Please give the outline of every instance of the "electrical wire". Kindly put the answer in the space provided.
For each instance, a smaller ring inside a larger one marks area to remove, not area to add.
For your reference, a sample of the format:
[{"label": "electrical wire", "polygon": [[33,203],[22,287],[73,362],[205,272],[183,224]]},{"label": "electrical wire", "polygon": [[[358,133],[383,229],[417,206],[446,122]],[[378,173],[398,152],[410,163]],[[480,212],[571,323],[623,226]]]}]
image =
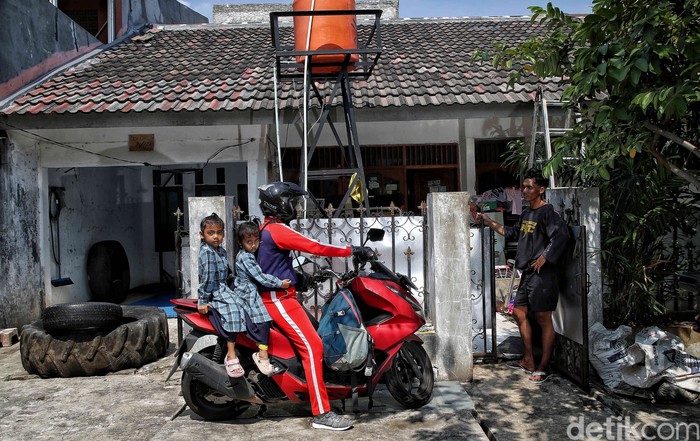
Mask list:
[{"label": "electrical wire", "polygon": [[[308,191],[308,135],[307,131],[308,125],[308,101],[308,66],[309,56],[306,54],[304,62],[304,83],[303,104],[303,154],[304,174],[303,189]],[[313,21],[313,15],[310,15],[309,18],[307,30],[307,37],[305,49],[308,53],[310,46],[310,40]],[[312,13],[315,9],[315,0],[312,0],[310,10]],[[307,213],[306,197],[304,200],[304,212]]]},{"label": "electrical wire", "polygon": [[[74,146],[58,141],[49,138],[15,126],[9,123],[5,122],[3,123],[7,126],[27,134],[35,138],[60,147],[88,154],[113,160],[131,164],[137,164],[145,166],[151,166],[163,171],[163,168],[144,161],[135,161],[111,156]],[[203,166],[199,168],[189,169],[171,169],[170,171],[182,173],[189,173],[201,171],[208,165],[210,161],[227,149],[238,147],[248,144],[256,140],[254,138],[250,138],[249,140],[234,144],[223,146],[207,158]]]},{"label": "electrical wire", "polygon": [[138,164],[146,166],[151,166],[151,164],[146,162],[140,161],[135,161],[114,157],[100,153],[94,152],[74,146],[58,141],[49,138],[29,131],[25,129],[17,127],[9,123],[4,122],[5,125],[12,128],[54,145],[71,150],[77,151],[94,155],[100,157],[132,164]]}]

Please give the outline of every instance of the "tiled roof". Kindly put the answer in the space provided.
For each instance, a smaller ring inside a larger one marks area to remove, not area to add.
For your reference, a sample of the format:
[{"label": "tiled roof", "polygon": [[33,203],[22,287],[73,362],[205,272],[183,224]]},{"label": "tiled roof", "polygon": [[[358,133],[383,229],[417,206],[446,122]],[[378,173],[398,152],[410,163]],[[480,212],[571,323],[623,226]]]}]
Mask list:
[{"label": "tiled roof", "polygon": [[[273,71],[274,54],[269,26],[253,27],[215,25],[158,26],[139,36],[130,38],[60,72],[16,99],[0,111],[4,114],[38,114],[254,110],[274,108]],[[356,80],[352,82],[354,107],[427,106],[530,102],[539,82],[534,78],[527,79],[513,89],[507,89],[508,72],[494,68],[489,64],[470,63],[469,59],[472,52],[497,42],[516,42],[543,30],[526,17],[419,19],[390,21],[381,23],[383,52],[373,73],[367,80]],[[299,107],[301,102],[301,86],[285,80],[278,85],[281,107]],[[559,90],[556,80],[543,83],[546,96]]]}]

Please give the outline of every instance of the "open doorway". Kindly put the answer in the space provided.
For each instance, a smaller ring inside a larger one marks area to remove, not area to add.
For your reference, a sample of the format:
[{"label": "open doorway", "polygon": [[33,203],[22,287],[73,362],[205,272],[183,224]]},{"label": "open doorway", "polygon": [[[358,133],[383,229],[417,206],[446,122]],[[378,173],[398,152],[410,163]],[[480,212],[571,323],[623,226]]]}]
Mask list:
[{"label": "open doorway", "polygon": [[[211,164],[204,169],[199,164],[187,164],[165,167],[78,167],[47,169],[46,205],[57,198],[49,197],[50,190],[61,189],[61,202],[60,219],[54,219],[56,211],[46,210],[42,222],[45,233],[42,254],[46,277],[47,304],[93,301],[87,270],[90,250],[97,242],[111,241],[118,243],[124,250],[128,263],[130,279],[129,296],[140,287],[174,283],[177,267],[175,251],[175,234],[178,224],[177,211],[181,211],[180,225],[188,225],[187,198],[199,194],[222,194],[235,197],[247,205],[247,194],[240,198],[239,192],[247,193],[247,167],[245,162],[235,163]],[[74,284],[62,286],[52,286],[49,280],[58,278],[59,274],[63,278],[69,278]],[[60,252],[59,261],[51,256],[52,249]],[[51,233],[56,237],[60,234],[60,242],[51,243]],[[196,177],[198,169],[203,171],[201,178]]]}]

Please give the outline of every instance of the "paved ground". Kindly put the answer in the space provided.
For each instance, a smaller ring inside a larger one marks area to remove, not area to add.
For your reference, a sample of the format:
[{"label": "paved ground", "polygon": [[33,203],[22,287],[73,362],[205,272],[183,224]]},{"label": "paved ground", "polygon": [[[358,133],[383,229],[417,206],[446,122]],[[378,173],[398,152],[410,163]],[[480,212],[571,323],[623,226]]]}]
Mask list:
[{"label": "paved ground", "polygon": [[[168,354],[163,358],[140,369],[122,371],[99,377],[42,379],[26,373],[22,367],[18,345],[0,349],[0,440],[134,440],[252,439],[323,440],[343,435],[310,427],[311,417],[308,405],[288,404],[270,405],[262,418],[256,418],[256,405],[236,420],[215,423],[204,421],[187,408],[180,394],[179,373],[168,382],[164,381],[171,364],[177,338],[175,319],[169,319],[171,344]],[[454,439],[488,440],[473,414],[473,404],[459,382],[437,383],[432,402],[417,411],[402,410],[382,385],[375,393],[375,406],[369,411],[349,415],[356,425],[348,435],[354,440],[431,440]],[[366,410],[366,400],[360,400],[360,407]]]},{"label": "paved ground", "polygon": [[[657,439],[700,439],[696,431],[686,438],[678,431],[671,433],[677,423],[700,423],[700,406],[673,404],[659,405],[610,396],[595,390],[591,395],[584,394],[565,378],[555,376],[542,385],[529,384],[524,374],[499,364],[476,364],[474,371],[474,381],[470,383],[438,382],[432,402],[417,411],[402,410],[383,387],[378,389],[374,409],[351,416],[356,427],[348,432],[335,433],[310,428],[310,414],[306,405],[270,405],[263,418],[255,418],[255,408],[236,420],[216,423],[204,421],[189,411],[179,393],[179,375],[164,383],[177,339],[175,320],[170,318],[171,348],[165,357],[138,370],[129,370],[98,377],[59,379],[42,379],[26,373],[21,365],[18,345],[0,349],[0,440],[134,440],[259,439],[308,440],[343,439],[364,440],[494,440],[641,439],[641,435],[631,432],[625,437],[625,423],[638,430],[640,425],[647,424],[647,434],[661,434]],[[610,433],[602,432],[606,424]]]}]

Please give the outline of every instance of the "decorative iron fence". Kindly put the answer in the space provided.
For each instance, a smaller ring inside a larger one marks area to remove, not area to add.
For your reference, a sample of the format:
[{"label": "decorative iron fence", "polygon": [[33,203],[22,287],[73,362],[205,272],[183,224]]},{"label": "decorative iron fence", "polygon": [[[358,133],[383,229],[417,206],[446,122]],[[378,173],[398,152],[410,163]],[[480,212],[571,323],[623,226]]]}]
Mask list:
[{"label": "decorative iron fence", "polygon": [[[418,288],[417,298],[426,309],[426,316],[433,319],[428,300],[430,295],[440,295],[427,292],[426,277],[431,265],[425,258],[428,241],[428,219],[426,205],[422,204],[420,216],[402,212],[394,206],[374,208],[367,211],[363,208],[346,210],[347,217],[320,217],[320,211],[315,213],[317,217],[304,218],[302,210],[298,209],[298,217],[289,226],[305,236],[323,243],[342,245],[360,245],[364,243],[367,232],[370,228],[380,228],[386,232],[383,241],[368,243],[376,252],[379,259],[394,271],[408,276]],[[494,245],[493,231],[473,226],[470,231],[470,273],[464,282],[470,284],[470,296],[472,304],[472,348],[475,358],[496,357],[496,349]],[[321,309],[335,289],[334,280],[329,281],[310,291],[298,293],[299,299],[311,314],[319,319]],[[352,263],[349,258],[328,258],[310,255],[303,256],[323,266],[331,266],[335,271],[345,272]],[[179,290],[185,296],[187,283],[181,275],[189,273],[182,268],[181,249],[184,245],[180,239],[188,234],[180,228],[176,233],[176,257],[180,269]],[[240,210],[233,210],[236,222],[250,219],[241,219]],[[191,289],[190,296],[196,296],[196,290]]]},{"label": "decorative iron fence", "polygon": [[[393,215],[386,217],[374,217],[298,219],[291,223],[291,227],[303,234],[320,242],[339,245],[363,245],[367,231],[371,228],[377,228],[386,231],[383,241],[366,243],[375,250],[379,260],[396,272],[407,275],[418,288],[418,299],[425,306],[426,290],[425,286],[426,263],[424,258],[425,240],[424,227],[425,229],[426,216],[397,216]],[[332,280],[319,289],[308,292],[300,293],[300,299],[306,308],[318,317],[320,316],[320,309],[330,296],[334,287]],[[326,259],[325,264],[338,271],[346,271],[352,263],[347,259]],[[327,258],[306,255],[306,257],[316,261]]]},{"label": "decorative iron fence", "polygon": [[497,354],[495,276],[494,241],[494,235],[493,230],[481,227],[471,227],[470,232],[470,281],[471,287],[470,292],[472,304],[472,346],[474,358],[496,358]]}]

